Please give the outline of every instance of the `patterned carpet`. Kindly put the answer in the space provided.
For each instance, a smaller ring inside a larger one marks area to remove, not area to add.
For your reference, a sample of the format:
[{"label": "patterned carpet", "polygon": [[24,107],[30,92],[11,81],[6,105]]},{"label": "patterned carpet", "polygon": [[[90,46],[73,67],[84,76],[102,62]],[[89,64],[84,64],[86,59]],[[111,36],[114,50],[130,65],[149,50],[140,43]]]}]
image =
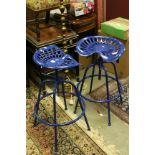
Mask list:
[{"label": "patterned carpet", "polygon": [[[33,124],[33,109],[36,99],[38,93],[38,89],[31,81],[30,86],[30,88],[27,88],[27,92],[26,97],[27,95],[26,104],[26,127],[27,125],[26,134],[27,143],[26,145],[27,151],[27,155],[53,155],[53,142],[54,138],[53,135],[54,131],[53,127],[46,126],[42,124],[38,124],[34,129]],[[88,137],[78,125],[74,123],[74,124],[64,127],[59,127],[58,130],[59,136],[58,134],[58,139],[59,147],[58,145],[60,155],[106,155],[106,154],[93,140]],[[48,121],[52,122],[52,114],[51,97],[46,97],[48,98],[43,99],[41,103],[40,109],[41,113],[38,114],[43,118],[48,119]],[[57,107],[57,117],[59,122],[66,122],[70,119],[58,105]]]},{"label": "patterned carpet", "polygon": [[[129,124],[129,101],[128,103],[129,97],[129,78],[123,78],[125,79],[121,79],[120,81],[123,86],[123,90],[122,97],[123,102],[121,105],[120,102],[119,98],[116,99],[112,101],[110,105],[111,105],[111,111],[122,120]],[[105,99],[106,95],[106,87],[107,86],[103,85],[93,91],[92,92],[90,95],[93,99],[100,100],[101,100]],[[116,94],[118,90],[117,87],[117,85],[115,81],[110,81],[109,83],[109,87],[110,95],[112,96]],[[106,104],[103,105],[106,106]]]}]

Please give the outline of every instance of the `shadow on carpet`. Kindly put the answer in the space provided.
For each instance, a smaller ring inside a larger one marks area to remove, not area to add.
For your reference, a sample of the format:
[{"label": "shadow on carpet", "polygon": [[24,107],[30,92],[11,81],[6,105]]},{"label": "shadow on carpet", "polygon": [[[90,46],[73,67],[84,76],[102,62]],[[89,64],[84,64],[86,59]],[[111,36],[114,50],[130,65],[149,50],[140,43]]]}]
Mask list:
[{"label": "shadow on carpet", "polygon": [[[38,88],[31,82],[30,83],[30,88],[27,88],[26,101],[26,145],[27,155],[53,155],[54,132],[54,128],[52,127],[46,126],[43,124],[39,124],[34,129],[33,124],[34,119],[33,114],[33,108],[36,101],[37,96],[38,92]],[[106,153],[91,139],[85,134],[81,128],[74,123],[74,124],[69,125],[64,127],[58,127],[58,143],[59,155],[106,155]],[[53,113],[52,104],[51,105],[52,98],[50,97],[45,97],[47,98],[43,99],[41,103],[39,116],[51,122],[52,122],[53,118],[52,111]],[[57,105],[57,117],[59,122],[66,122],[70,120],[70,119],[61,108]]]},{"label": "shadow on carpet", "polygon": [[[125,79],[121,79],[120,81],[123,86],[123,92],[122,96],[123,102],[121,105],[120,102],[119,98],[114,100],[114,101],[111,102],[110,107],[112,112],[122,120],[129,124],[129,104],[128,100],[129,96],[129,79],[127,78],[123,78]],[[106,86],[105,84],[96,89],[92,91],[93,92],[89,95],[94,99],[97,100],[102,100],[106,98]],[[115,93],[116,95],[117,89],[117,85],[115,81],[110,81],[109,84],[109,88],[110,94],[112,97]],[[106,104],[102,104],[105,106],[106,108]]]}]

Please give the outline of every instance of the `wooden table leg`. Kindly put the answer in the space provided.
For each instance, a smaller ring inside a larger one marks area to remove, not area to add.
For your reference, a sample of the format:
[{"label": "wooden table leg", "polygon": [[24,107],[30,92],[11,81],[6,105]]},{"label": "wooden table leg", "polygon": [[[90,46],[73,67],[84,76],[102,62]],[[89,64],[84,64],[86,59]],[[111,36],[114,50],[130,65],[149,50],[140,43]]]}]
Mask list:
[{"label": "wooden table leg", "polygon": [[50,11],[46,11],[46,16],[45,23],[48,24],[49,23],[50,15]]},{"label": "wooden table leg", "polygon": [[39,13],[37,12],[35,13],[35,17],[36,31],[37,37],[37,41],[40,41],[40,35],[39,22]]}]

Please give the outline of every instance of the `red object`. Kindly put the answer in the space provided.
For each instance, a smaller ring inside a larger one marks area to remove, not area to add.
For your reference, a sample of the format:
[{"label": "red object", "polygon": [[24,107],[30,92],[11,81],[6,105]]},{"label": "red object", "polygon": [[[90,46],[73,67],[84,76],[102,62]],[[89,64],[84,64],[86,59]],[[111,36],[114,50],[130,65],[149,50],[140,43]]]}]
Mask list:
[{"label": "red object", "polygon": [[84,14],[87,14],[93,11],[94,13],[94,3],[90,1],[87,3],[86,4],[86,9],[84,10]]},{"label": "red object", "polygon": [[[106,20],[110,20],[115,18],[120,17],[124,18],[129,19],[129,0],[106,0]],[[100,1],[102,0],[98,0]]]}]

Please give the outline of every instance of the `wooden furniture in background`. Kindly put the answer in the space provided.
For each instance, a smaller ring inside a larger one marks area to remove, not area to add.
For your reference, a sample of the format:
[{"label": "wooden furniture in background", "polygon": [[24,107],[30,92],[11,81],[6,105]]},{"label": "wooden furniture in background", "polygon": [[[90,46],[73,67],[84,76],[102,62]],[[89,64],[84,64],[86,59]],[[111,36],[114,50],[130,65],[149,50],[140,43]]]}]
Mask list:
[{"label": "wooden furniture in background", "polygon": [[[73,30],[77,33],[79,37],[78,36],[78,40],[84,37],[93,35],[97,35],[97,18],[96,13],[90,13],[92,14],[88,14],[84,16],[82,16],[78,18],[71,18],[70,21],[70,25]],[[92,63],[93,59],[95,59],[94,55],[92,56],[87,57],[83,57],[78,54],[77,53],[77,58],[80,63],[82,64],[79,69],[83,69],[84,68],[90,64]]]},{"label": "wooden furniture in background", "polygon": [[102,8],[103,4],[102,0],[96,0],[94,1],[96,6],[95,8],[95,12],[97,16],[97,29],[100,29],[100,24],[103,20],[103,14],[102,10],[103,12]]},{"label": "wooden furniture in background", "polygon": [[[59,8],[59,5],[55,5],[57,6],[52,6],[45,8],[39,9],[35,9],[31,7],[27,6],[26,5],[26,10],[27,14],[29,12],[31,12],[31,15],[34,15],[33,19],[29,20],[27,18],[26,25],[26,26],[32,30],[32,31],[36,33],[37,39],[37,41],[40,41],[40,24],[41,22],[45,22],[47,24],[49,22],[50,14],[50,10],[53,10]],[[45,13],[46,15],[45,19],[42,18],[41,20],[40,15],[41,14],[42,14]],[[68,3],[63,5],[66,6],[67,9],[69,9],[69,5],[71,4]],[[34,28],[33,26],[33,30],[32,27],[29,25],[33,25],[32,24],[36,26]]]},{"label": "wooden furniture in background", "polygon": [[[45,23],[41,24],[40,25],[40,41],[37,41],[36,37],[36,33],[32,31],[30,30],[32,29],[27,28],[26,35],[26,54],[28,58],[27,59],[27,66],[33,66],[35,68],[35,72],[38,77],[40,76],[40,72],[39,67],[37,70],[37,66],[35,66],[33,62],[32,57],[35,51],[40,48],[49,45],[54,44],[62,48],[63,50],[63,34],[62,30],[53,26],[47,28],[46,25]],[[69,50],[75,47],[77,40],[77,36],[76,32],[72,31],[67,31],[66,34],[65,40],[67,43],[67,47]],[[71,52],[70,52],[73,56],[74,57],[75,52],[73,51]],[[31,67],[29,67],[28,70],[29,73],[28,74],[31,72]],[[46,28],[44,28],[45,26]]]},{"label": "wooden furniture in background", "polygon": [[[36,76],[37,74],[41,81],[42,79],[42,77],[40,75],[41,72],[48,72],[46,69],[46,71],[43,69],[37,68],[33,62],[32,57],[35,51],[42,47],[54,44],[60,47],[65,51],[67,51],[68,48],[74,47],[76,43],[77,35],[75,32],[70,30],[68,31],[65,25],[66,19],[65,21],[64,12],[64,11],[66,7],[68,11],[69,9],[69,5],[71,4],[65,2],[62,0],[60,0],[60,1],[59,5],[55,5],[46,7],[46,4],[45,7],[39,9],[35,9],[32,7],[27,6],[27,13],[29,17],[27,17],[26,37],[27,43],[26,41],[27,53],[27,64],[31,64],[35,70]],[[57,9],[55,8],[59,8],[61,12],[61,23],[59,27],[57,25],[53,25],[53,24],[50,19],[50,10]],[[31,67],[29,67],[31,65],[26,65],[28,66],[28,72],[30,72],[26,74],[33,73],[29,70],[31,70]]]},{"label": "wooden furniture in background", "polygon": [[86,33],[90,30],[94,30],[94,33],[96,33],[96,25],[97,27],[96,20],[97,18],[95,13],[92,13],[78,18],[74,18],[72,17],[69,22],[70,22],[71,26],[71,27],[76,33],[80,34],[86,32]]},{"label": "wooden furniture in background", "polygon": [[[78,54],[75,51],[76,42],[81,38],[86,36],[93,35],[97,34],[97,20],[96,13],[87,14],[87,15],[76,18],[77,17],[70,17],[64,14],[63,11],[64,7],[62,0],[61,1],[61,6],[59,6],[62,10],[63,18],[60,14],[58,21],[54,21],[56,25],[52,25],[54,24],[50,18],[50,10],[51,10],[59,7],[57,6],[56,6],[44,9],[37,10],[33,10],[32,8],[27,7],[27,20],[26,35],[27,51],[28,59],[27,63],[29,63],[33,64],[33,62],[32,57],[35,51],[40,48],[49,45],[54,44],[65,50],[66,49],[68,50],[69,54],[73,56],[77,61],[82,63],[84,67],[92,62],[92,57],[84,58],[84,60],[80,58]],[[70,26],[71,27],[66,27],[64,16],[67,17],[68,22]],[[77,67],[76,70],[76,76],[78,80],[79,72],[79,67]],[[67,10],[69,10],[69,4],[66,4]],[[32,68],[30,66],[28,70]]]},{"label": "wooden furniture in background", "polygon": [[110,20],[115,18],[120,17],[124,18],[129,19],[129,0],[104,0],[106,5],[106,20]]},{"label": "wooden furniture in background", "polygon": [[95,10],[96,15],[97,13],[97,25],[99,30],[100,28],[100,23],[104,21],[110,20],[118,17],[122,17],[128,19],[129,19],[129,0],[94,0],[96,5]]}]

